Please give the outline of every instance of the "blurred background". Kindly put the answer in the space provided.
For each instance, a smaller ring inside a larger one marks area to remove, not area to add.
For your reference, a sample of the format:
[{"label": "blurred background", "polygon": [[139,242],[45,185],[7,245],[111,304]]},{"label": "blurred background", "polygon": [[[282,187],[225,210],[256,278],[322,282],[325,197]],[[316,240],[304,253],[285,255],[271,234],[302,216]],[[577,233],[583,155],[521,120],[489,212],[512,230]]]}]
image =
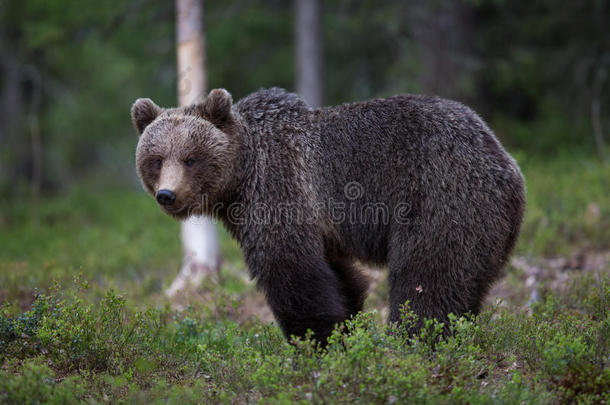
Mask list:
[{"label": "blurred background", "polygon": [[[563,150],[579,150],[592,155],[603,153],[603,137],[610,125],[610,78],[607,73],[610,66],[610,5],[604,0],[580,0],[560,4],[545,0],[465,0],[401,1],[331,0],[323,2],[320,17],[323,47],[322,70],[324,106],[406,92],[435,94],[469,103],[490,123],[507,146],[544,159]],[[150,97],[162,106],[175,106],[177,81],[174,2],[147,0],[122,1],[102,0],[94,8],[71,0],[4,0],[0,6],[0,99],[2,103],[0,125],[0,181],[3,197],[23,199],[29,197],[33,186],[43,194],[60,193],[84,178],[107,181],[137,188],[133,159],[136,137],[129,120],[129,108],[137,97]],[[206,1],[204,23],[209,88],[226,87],[236,100],[262,87],[277,86],[296,91],[294,9],[292,1],[229,1]]]},{"label": "blurred background", "polygon": [[[0,4],[0,227],[0,300],[28,297],[34,288],[46,288],[52,281],[69,279],[80,272],[104,286],[117,285],[134,295],[158,294],[178,270],[181,258],[178,225],[162,215],[142,191],[133,166],[137,136],[131,125],[129,111],[136,97],[150,97],[162,106],[176,106],[180,72],[176,68],[176,19],[174,2],[162,0],[99,0],[96,5],[68,0],[2,0]],[[406,92],[434,94],[468,103],[482,115],[523,168],[528,182],[528,214],[517,253],[527,259],[563,256],[566,266],[582,267],[591,254],[606,256],[610,242],[610,171],[607,159],[610,140],[610,1],[582,0],[558,3],[550,0],[384,0],[325,0],[309,23],[319,25],[315,70],[305,88],[319,88],[312,97],[325,106]],[[262,87],[278,86],[299,91],[295,2],[289,1],[225,0],[204,2],[203,27],[208,88],[226,87],[236,100]],[[238,249],[221,230],[221,245],[225,267],[243,268]],[[240,277],[232,280],[228,269],[224,287],[241,292]]]}]

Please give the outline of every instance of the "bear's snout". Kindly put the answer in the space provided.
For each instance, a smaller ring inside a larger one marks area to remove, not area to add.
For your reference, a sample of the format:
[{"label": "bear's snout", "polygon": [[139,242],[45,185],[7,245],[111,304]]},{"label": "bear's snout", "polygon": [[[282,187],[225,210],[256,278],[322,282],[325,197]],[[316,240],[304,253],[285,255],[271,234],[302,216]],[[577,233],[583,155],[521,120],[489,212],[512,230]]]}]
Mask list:
[{"label": "bear's snout", "polygon": [[156,195],[156,199],[159,204],[163,206],[172,206],[176,199],[176,195],[171,191],[166,189],[162,189],[158,191]]}]

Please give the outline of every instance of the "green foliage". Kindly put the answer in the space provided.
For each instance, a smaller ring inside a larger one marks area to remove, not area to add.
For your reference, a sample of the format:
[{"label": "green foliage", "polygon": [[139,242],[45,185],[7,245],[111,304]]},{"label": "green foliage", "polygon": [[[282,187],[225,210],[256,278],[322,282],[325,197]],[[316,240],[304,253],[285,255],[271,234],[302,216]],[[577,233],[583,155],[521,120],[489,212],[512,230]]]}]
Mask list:
[{"label": "green foliage", "polygon": [[56,381],[54,372],[47,366],[42,363],[42,358],[33,358],[24,362],[20,367],[20,374],[14,374],[0,369],[0,403],[25,404],[60,404],[65,405],[81,403],[81,400],[85,398],[85,387],[77,376],[71,376],[60,381]]},{"label": "green foliage", "polygon": [[[265,399],[265,403],[307,402],[322,403],[444,403],[448,404],[521,403],[600,403],[607,400],[610,387],[609,346],[598,346],[610,336],[610,321],[604,314],[605,308],[584,305],[576,310],[567,310],[561,296],[550,296],[534,308],[531,315],[506,309],[493,308],[474,318],[450,317],[449,336],[441,337],[444,326],[429,320],[419,334],[410,336],[397,326],[380,324],[374,313],[362,313],[334,331],[328,347],[322,350],[312,338],[294,339],[292,345],[286,343],[277,327],[256,325],[246,329],[230,319],[218,321],[192,309],[180,315],[171,315],[169,308],[134,310],[110,289],[96,305],[85,304],[80,297],[38,296],[31,310],[14,319],[2,314],[2,336],[10,335],[12,339],[0,349],[0,360],[6,364],[0,380],[0,399],[7,401],[101,401],[105,398],[128,401],[247,402]],[[577,295],[583,302],[610,299],[610,278],[605,276],[597,282],[603,290],[574,288],[566,297]],[[407,309],[404,319],[415,319]],[[592,280],[581,280],[589,286]],[[72,377],[58,379],[57,375]]]},{"label": "green foliage", "polygon": [[43,150],[44,190],[63,188],[73,173],[81,175],[88,169],[104,167],[106,176],[120,179],[128,167],[133,167],[133,160],[130,146],[134,139],[128,115],[129,108],[134,99],[145,92],[165,103],[174,99],[175,74],[168,75],[167,71],[173,71],[173,8],[171,3],[155,1],[144,4],[105,0],[95,7],[85,7],[81,4],[68,1],[31,1],[25,2],[9,0],[0,5],[2,39],[0,46],[3,62],[0,68],[12,78],[13,83],[4,83],[12,89],[6,92],[12,110],[6,117],[4,130],[7,137],[2,139],[3,147],[11,150],[3,164],[4,173],[0,181],[0,186],[9,187],[19,196],[19,184],[27,180],[29,168],[32,114],[38,118]]}]

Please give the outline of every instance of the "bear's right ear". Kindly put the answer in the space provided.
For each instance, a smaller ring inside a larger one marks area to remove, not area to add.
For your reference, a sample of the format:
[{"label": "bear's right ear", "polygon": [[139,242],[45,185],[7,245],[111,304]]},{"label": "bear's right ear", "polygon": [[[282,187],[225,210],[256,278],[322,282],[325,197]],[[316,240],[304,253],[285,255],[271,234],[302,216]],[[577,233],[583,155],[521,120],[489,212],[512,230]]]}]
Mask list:
[{"label": "bear's right ear", "polygon": [[157,118],[162,111],[162,109],[154,103],[151,99],[147,98],[141,98],[136,100],[132,107],[131,112],[132,120],[133,124],[141,136],[147,126]]}]

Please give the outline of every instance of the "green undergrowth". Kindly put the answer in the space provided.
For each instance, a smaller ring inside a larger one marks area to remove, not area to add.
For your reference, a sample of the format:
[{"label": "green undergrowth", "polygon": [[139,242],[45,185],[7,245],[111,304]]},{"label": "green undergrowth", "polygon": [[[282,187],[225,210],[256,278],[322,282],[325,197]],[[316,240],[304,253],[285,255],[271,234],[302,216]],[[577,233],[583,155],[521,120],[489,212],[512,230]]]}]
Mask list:
[{"label": "green undergrowth", "polygon": [[[240,323],[225,314],[212,314],[201,308],[176,313],[167,306],[136,309],[124,298],[109,289],[100,301],[89,305],[81,299],[88,285],[82,281],[77,295],[64,296],[59,288],[50,295],[39,294],[28,312],[7,304],[2,307],[0,317],[0,402],[7,403],[196,403],[354,403],[444,403],[448,404],[527,403],[602,403],[610,400],[610,320],[607,315],[610,298],[610,277],[589,275],[575,278],[569,291],[561,296],[549,295],[528,312],[496,307],[489,308],[476,318],[451,318],[449,338],[440,337],[443,325],[428,320],[419,335],[410,337],[400,328],[380,323],[374,312],[363,313],[335,330],[326,349],[320,349],[312,339],[293,340],[293,345],[287,343],[276,326],[258,322]],[[403,320],[406,327],[416,321],[415,315],[406,309]]]}]

